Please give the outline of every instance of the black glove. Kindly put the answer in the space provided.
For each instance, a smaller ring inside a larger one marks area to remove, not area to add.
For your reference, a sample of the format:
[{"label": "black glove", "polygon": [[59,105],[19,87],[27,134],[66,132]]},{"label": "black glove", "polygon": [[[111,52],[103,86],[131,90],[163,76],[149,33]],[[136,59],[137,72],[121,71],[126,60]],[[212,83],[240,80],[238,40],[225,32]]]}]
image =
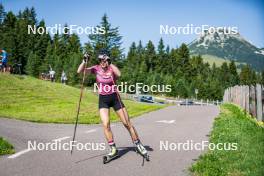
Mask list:
[{"label": "black glove", "polygon": [[90,57],[88,53],[86,52],[83,57],[83,61],[84,63],[88,62]]}]

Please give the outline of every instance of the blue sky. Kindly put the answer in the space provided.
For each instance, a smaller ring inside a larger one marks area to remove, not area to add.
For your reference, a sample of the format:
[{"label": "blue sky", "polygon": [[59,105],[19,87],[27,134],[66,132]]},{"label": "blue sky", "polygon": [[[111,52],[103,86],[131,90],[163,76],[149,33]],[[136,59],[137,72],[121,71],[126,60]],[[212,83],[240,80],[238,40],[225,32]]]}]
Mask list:
[{"label": "blue sky", "polygon": [[[177,47],[183,42],[188,43],[195,39],[198,35],[160,35],[160,25],[181,26],[185,26],[192,23],[195,26],[207,25],[212,26],[236,26],[243,37],[258,47],[264,47],[264,3],[259,0],[220,0],[187,0],[183,1],[171,0],[163,1],[165,0],[135,0],[126,2],[119,0],[100,0],[96,1],[92,0],[76,0],[72,1],[52,0],[0,0],[4,6],[6,11],[12,11],[16,13],[20,10],[26,7],[34,6],[36,10],[38,20],[44,19],[47,26],[52,26],[55,24],[73,24],[83,26],[95,26],[99,24],[104,13],[107,13],[109,20],[113,27],[119,26],[121,35],[123,36],[123,47],[127,49],[133,41],[137,42],[142,39],[144,45],[148,40],[152,40],[156,45],[161,37],[163,38],[165,43],[172,47]],[[80,35],[82,44],[88,41],[88,37],[84,35]]]}]

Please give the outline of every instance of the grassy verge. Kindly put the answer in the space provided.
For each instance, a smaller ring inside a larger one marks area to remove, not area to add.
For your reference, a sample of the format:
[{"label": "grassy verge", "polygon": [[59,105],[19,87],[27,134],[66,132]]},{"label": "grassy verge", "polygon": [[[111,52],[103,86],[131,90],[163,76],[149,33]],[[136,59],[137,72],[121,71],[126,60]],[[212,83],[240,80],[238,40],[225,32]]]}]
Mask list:
[{"label": "grassy verge", "polygon": [[264,131],[263,124],[258,123],[249,116],[244,113],[241,109],[234,105],[230,104],[225,104],[221,106],[221,113],[217,119],[215,120],[213,129],[210,136],[210,142],[215,144],[220,143],[237,143],[237,150],[210,150],[206,153],[200,156],[198,161],[192,165],[190,169],[195,175],[204,176],[245,176],[264,176]]},{"label": "grassy verge", "polygon": [[8,154],[12,154],[15,153],[14,147],[1,137],[0,138],[0,155]]},{"label": "grassy verge", "polygon": [[[0,117],[5,117],[37,122],[60,123],[73,123],[75,119],[77,106],[81,90],[70,86],[66,86],[58,83],[53,83],[36,79],[28,76],[19,76],[4,74],[0,74],[0,88],[1,92],[0,105]],[[98,111],[98,96],[88,91],[85,91],[81,106],[79,122],[82,123],[91,124],[100,122]],[[131,117],[137,116],[147,112],[153,111],[165,107],[162,105],[145,104],[134,102],[126,99],[124,102]],[[116,114],[111,111],[111,121],[118,121]]]}]

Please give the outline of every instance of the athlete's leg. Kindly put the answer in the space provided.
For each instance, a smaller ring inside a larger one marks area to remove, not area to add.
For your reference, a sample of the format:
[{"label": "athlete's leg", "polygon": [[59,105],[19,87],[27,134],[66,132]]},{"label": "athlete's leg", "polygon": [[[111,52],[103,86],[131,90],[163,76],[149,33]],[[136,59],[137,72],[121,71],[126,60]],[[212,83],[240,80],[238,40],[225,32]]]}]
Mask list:
[{"label": "athlete's leg", "polygon": [[124,107],[120,109],[116,111],[116,112],[121,120],[123,124],[127,129],[129,132],[133,142],[136,146],[137,151],[141,153],[141,154],[145,156],[147,155],[147,151],[143,145],[140,141],[136,130],[132,124],[129,118],[127,111],[125,107]]},{"label": "athlete's leg", "polygon": [[99,111],[100,111],[100,115],[104,130],[104,133],[109,145],[110,149],[110,150],[109,154],[107,154],[110,158],[115,157],[118,155],[117,149],[113,139],[113,133],[112,133],[110,125],[109,110],[108,108],[100,108]]},{"label": "athlete's leg", "polygon": [[107,108],[100,108],[99,110],[102,123],[104,131],[105,136],[108,142],[111,141],[113,141],[113,135],[111,129],[110,124],[109,109]]},{"label": "athlete's leg", "polygon": [[120,119],[121,120],[123,124],[129,132],[131,137],[133,141],[133,142],[137,140],[139,139],[137,138],[139,138],[135,128],[134,127],[131,122],[128,115],[127,111],[125,107],[122,108],[116,111],[117,114]]},{"label": "athlete's leg", "polygon": [[3,63],[3,72],[6,72],[6,65],[7,67],[6,63]]}]

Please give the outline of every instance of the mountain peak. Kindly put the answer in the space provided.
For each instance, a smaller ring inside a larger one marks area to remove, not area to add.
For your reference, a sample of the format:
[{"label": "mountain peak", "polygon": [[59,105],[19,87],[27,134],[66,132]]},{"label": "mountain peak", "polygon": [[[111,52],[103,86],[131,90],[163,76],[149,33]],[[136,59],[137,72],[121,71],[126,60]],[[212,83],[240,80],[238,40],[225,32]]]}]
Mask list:
[{"label": "mountain peak", "polygon": [[207,30],[202,33],[198,38],[191,42],[188,46],[190,50],[191,54],[196,55],[198,54],[203,55],[211,55],[226,59],[232,60],[249,64],[255,68],[260,70],[264,68],[264,53],[263,49],[258,48],[249,42],[245,39],[236,31],[233,31],[221,29],[217,30],[209,31]]},{"label": "mountain peak", "polygon": [[220,44],[221,48],[225,44],[227,39],[233,38],[242,42],[248,43],[251,44],[248,42],[236,31],[220,29],[212,32],[213,31],[206,30],[196,39],[192,42],[191,41],[190,45],[194,43],[198,43],[198,46],[203,46],[207,48],[209,47],[211,43],[216,43]]}]

